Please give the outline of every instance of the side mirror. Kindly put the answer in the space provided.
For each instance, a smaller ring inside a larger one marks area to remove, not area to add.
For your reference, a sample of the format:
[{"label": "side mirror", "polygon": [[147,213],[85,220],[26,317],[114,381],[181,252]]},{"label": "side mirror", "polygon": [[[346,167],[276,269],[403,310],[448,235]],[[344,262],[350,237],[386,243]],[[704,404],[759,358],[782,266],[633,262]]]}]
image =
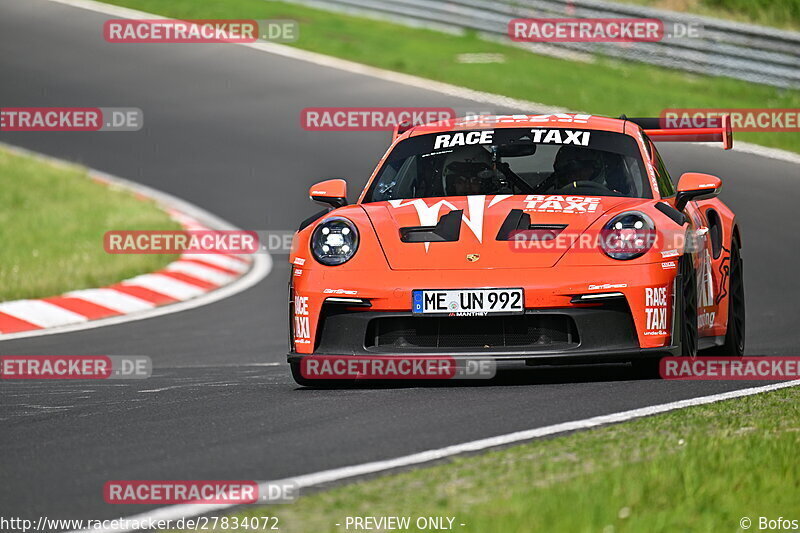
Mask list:
[{"label": "side mirror", "polygon": [[317,183],[310,188],[309,193],[310,199],[317,202],[330,205],[334,208],[342,207],[348,204],[346,196],[347,185],[345,179],[331,179]]},{"label": "side mirror", "polygon": [[720,178],[707,174],[690,172],[682,174],[679,181],[675,203],[675,208],[679,211],[683,211],[690,200],[701,200],[715,197],[720,193],[722,186],[722,182]]}]

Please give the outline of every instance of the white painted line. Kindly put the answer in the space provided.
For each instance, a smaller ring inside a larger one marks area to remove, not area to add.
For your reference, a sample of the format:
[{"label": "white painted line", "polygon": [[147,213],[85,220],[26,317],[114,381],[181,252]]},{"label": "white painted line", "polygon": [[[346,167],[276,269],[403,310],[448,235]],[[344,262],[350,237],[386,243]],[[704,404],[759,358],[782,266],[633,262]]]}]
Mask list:
[{"label": "white painted line", "polygon": [[194,259],[223,268],[237,272],[241,272],[247,269],[248,265],[239,260],[230,257],[217,254],[183,254],[180,259]]},{"label": "white painted line", "polygon": [[169,265],[164,269],[167,271],[182,273],[201,280],[218,285],[224,285],[236,277],[218,270],[195,263],[178,260]]},{"label": "white painted line", "polygon": [[[265,491],[268,485],[286,483],[291,483],[303,488],[400,468],[418,465],[465,453],[482,451],[490,448],[522,442],[548,436],[622,422],[694,406],[704,405],[799,385],[800,380],[796,380],[672,402],[548,426],[472,441],[395,458],[328,470],[285,479],[265,482],[259,486],[261,492]],[[126,517],[122,520],[146,524],[150,521],[169,520],[197,516],[229,508],[235,506],[230,504],[182,504],[162,507],[146,513]],[[136,527],[126,529],[97,529],[87,530],[95,533],[129,531],[135,531]]]},{"label": "white painted line", "polygon": [[65,294],[65,296],[79,298],[116,311],[122,313],[128,313],[141,311],[150,309],[156,306],[152,303],[121,292],[106,288],[98,288],[96,289],[90,289],[74,291]]},{"label": "white painted line", "polygon": [[0,304],[0,312],[2,312],[43,328],[47,328],[88,321],[87,317],[41,300],[19,300],[7,302]]},{"label": "white painted line", "polygon": [[[390,71],[281,44],[265,42],[255,43],[230,43],[234,46],[243,46],[277,55],[318,65],[443,94],[503,108],[508,108],[524,112],[542,114],[582,112],[560,107],[483,92],[407,74]],[[105,4],[91,0],[49,0],[58,3],[88,10],[120,18],[137,19],[167,19],[162,16],[122,7]],[[734,146],[734,151],[754,154],[762,157],[800,164],[800,154],[788,151],[737,141]],[[721,143],[709,143],[712,148],[722,149]]]},{"label": "white painted line", "polygon": [[200,287],[166,276],[159,274],[144,274],[122,283],[125,285],[140,286],[178,300],[186,300],[200,295],[208,291]]}]

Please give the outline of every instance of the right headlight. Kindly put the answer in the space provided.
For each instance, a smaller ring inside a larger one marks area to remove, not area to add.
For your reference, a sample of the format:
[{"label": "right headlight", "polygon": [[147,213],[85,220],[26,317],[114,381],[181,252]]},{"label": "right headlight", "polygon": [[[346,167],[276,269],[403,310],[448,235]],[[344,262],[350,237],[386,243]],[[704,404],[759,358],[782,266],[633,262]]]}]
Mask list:
[{"label": "right headlight", "polygon": [[629,211],[616,216],[604,226],[600,240],[601,249],[610,257],[619,260],[630,260],[641,256],[651,249],[655,241],[656,235],[654,223],[650,217],[644,213],[636,211]]},{"label": "right headlight", "polygon": [[359,242],[359,236],[356,226],[348,219],[341,217],[332,217],[322,221],[315,229],[312,234],[310,244],[313,257],[320,263],[327,266],[336,266],[344,263],[353,257],[357,250]]}]

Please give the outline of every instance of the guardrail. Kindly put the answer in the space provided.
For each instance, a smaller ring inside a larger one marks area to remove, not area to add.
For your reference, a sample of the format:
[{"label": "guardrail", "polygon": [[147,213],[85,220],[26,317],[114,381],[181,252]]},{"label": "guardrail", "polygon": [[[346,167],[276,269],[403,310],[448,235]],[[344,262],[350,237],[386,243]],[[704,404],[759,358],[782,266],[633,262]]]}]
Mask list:
[{"label": "guardrail", "polygon": [[475,30],[492,38],[508,38],[508,22],[514,18],[654,18],[662,20],[666,30],[678,26],[696,29],[697,37],[667,35],[659,42],[605,43],[514,43],[537,52],[559,55],[595,53],[697,73],[725,76],[779,87],[800,88],[800,33],[663,10],[597,0],[454,0],[448,1],[426,0],[288,0],[326,9],[375,16],[400,22],[443,28]]}]

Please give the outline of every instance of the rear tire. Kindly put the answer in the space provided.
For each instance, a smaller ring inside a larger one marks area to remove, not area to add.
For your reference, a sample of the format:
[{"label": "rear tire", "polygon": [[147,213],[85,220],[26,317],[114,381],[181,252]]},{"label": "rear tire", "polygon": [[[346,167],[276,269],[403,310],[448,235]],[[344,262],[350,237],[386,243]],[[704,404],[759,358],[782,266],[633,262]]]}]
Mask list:
[{"label": "rear tire", "polygon": [[744,353],[745,343],[745,304],[743,274],[743,264],[739,242],[735,239],[732,243],[730,266],[728,305],[728,326],[723,345],[714,347],[704,351],[702,355],[732,357],[742,357]]}]

